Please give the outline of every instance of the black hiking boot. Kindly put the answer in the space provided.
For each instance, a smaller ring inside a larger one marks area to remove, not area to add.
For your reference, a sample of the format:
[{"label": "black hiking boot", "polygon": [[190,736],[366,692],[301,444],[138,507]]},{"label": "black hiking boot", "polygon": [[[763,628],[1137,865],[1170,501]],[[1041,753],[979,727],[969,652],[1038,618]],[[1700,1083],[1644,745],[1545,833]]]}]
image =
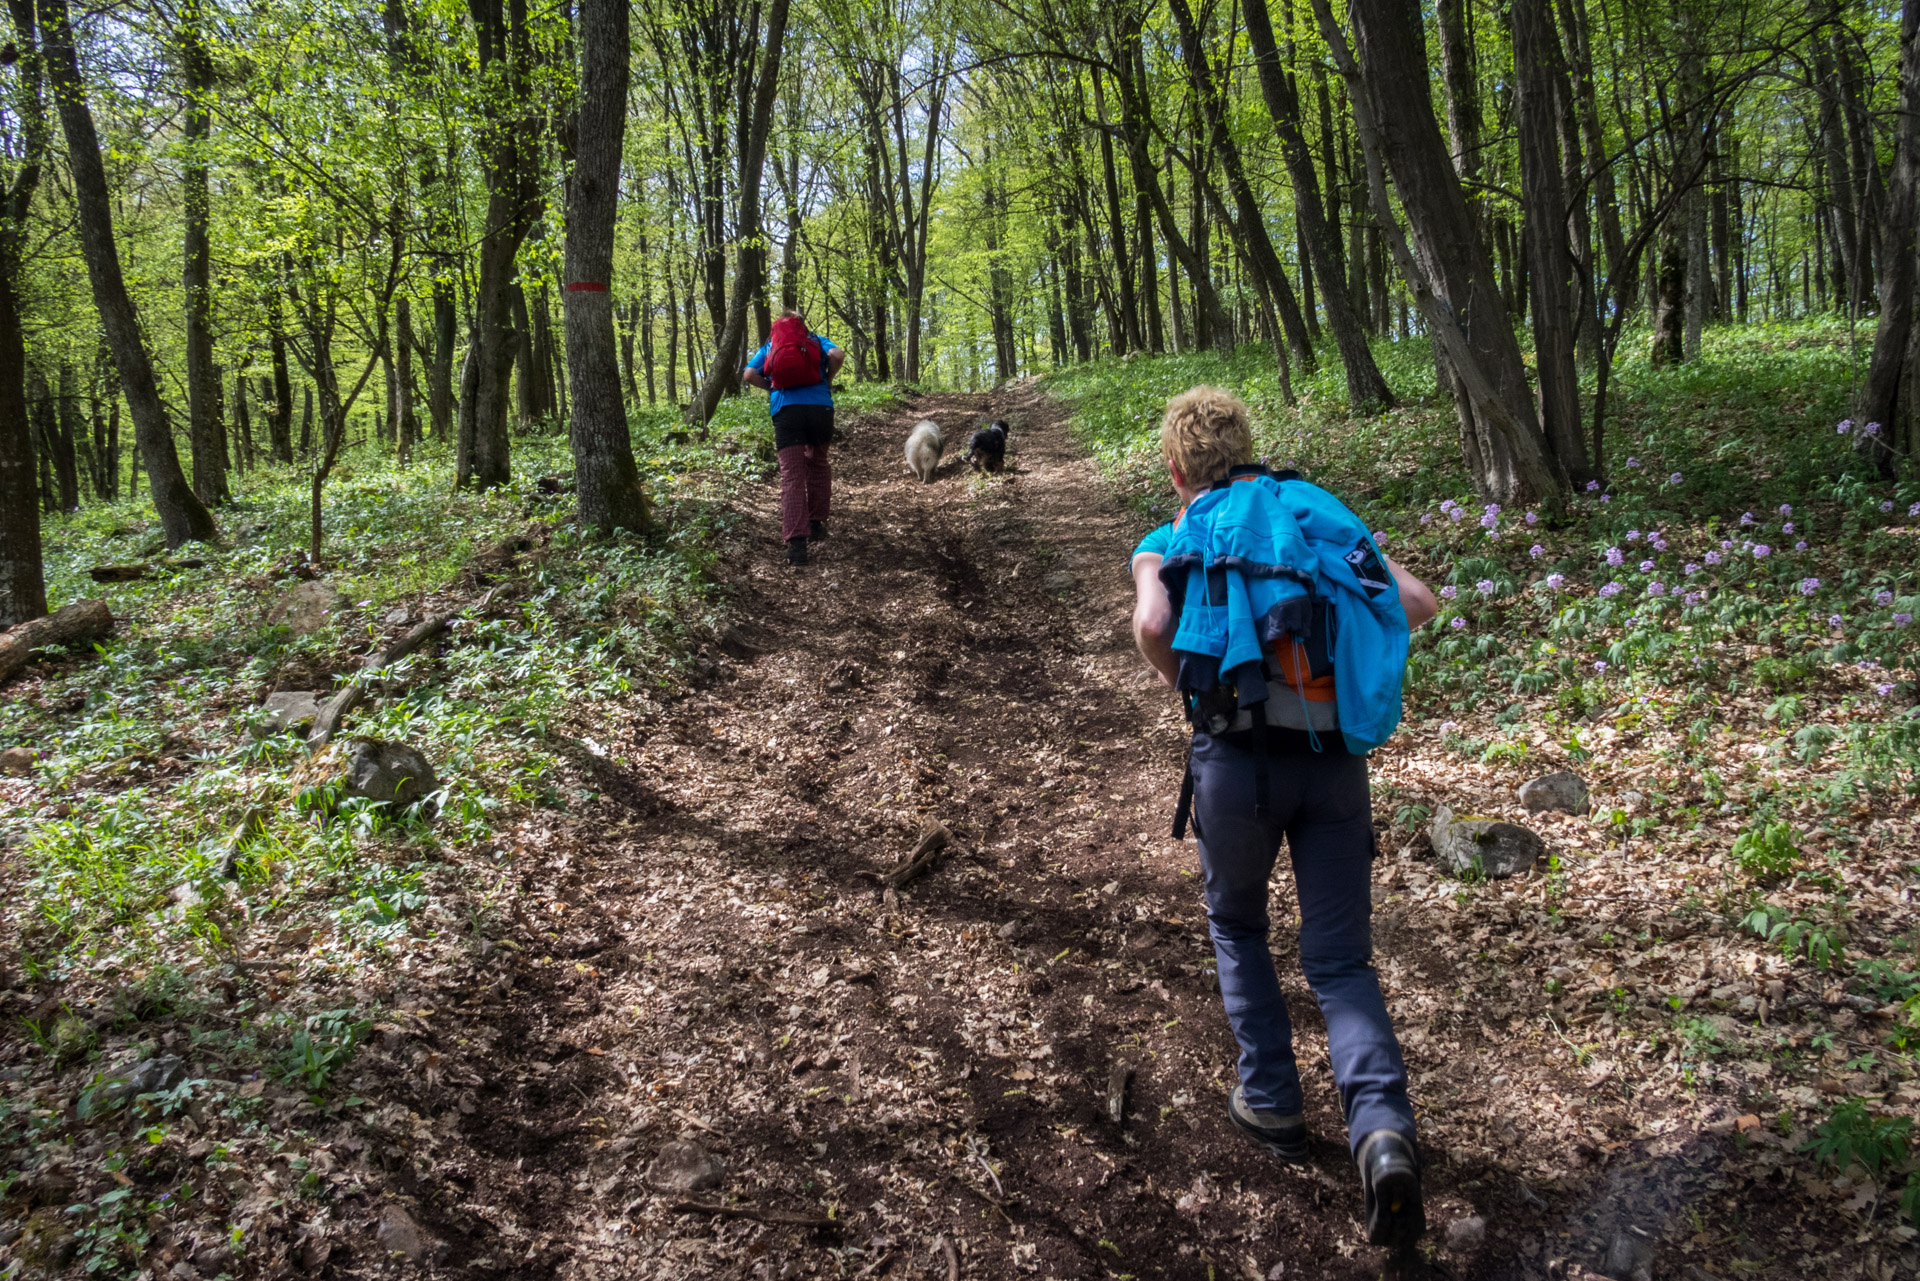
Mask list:
[{"label": "black hiking boot", "polygon": [[1388,1129],[1370,1133],[1359,1146],[1357,1160],[1363,1184],[1365,1219],[1370,1243],[1401,1251],[1410,1250],[1426,1229],[1418,1156],[1412,1143],[1404,1136]]},{"label": "black hiking boot", "polygon": [[1302,1114],[1286,1115],[1264,1109],[1251,1108],[1245,1101],[1243,1086],[1236,1085],[1230,1096],[1229,1115],[1234,1124],[1282,1160],[1294,1163],[1305,1162],[1308,1156],[1308,1131]]},{"label": "black hiking boot", "polygon": [[804,535],[787,540],[788,551],[787,556],[789,563],[793,565],[804,565],[808,563],[808,540]]},{"label": "black hiking boot", "polygon": [[828,536],[826,522],[819,520],[811,520],[809,538],[814,542],[825,541]]}]

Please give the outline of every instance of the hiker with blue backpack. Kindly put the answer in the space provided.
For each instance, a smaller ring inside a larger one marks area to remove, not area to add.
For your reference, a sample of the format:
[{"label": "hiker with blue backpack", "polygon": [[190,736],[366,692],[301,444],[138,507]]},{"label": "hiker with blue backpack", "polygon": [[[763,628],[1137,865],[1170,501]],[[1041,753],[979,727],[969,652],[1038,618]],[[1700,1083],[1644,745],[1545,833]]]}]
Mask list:
[{"label": "hiker with blue backpack", "polygon": [[1160,442],[1183,511],[1143,539],[1133,554],[1135,640],[1149,665],[1182,696],[1194,734],[1173,828],[1178,840],[1190,821],[1198,844],[1221,995],[1241,1055],[1227,1110],[1234,1124],[1283,1160],[1304,1162],[1309,1148],[1303,1096],[1287,1009],[1269,949],[1268,883],[1284,836],[1300,906],[1299,961],[1325,1019],[1329,1056],[1362,1186],[1370,1241],[1408,1249],[1425,1229],[1418,1148],[1403,1059],[1371,958],[1371,862],[1376,855],[1365,753],[1385,741],[1398,723],[1409,630],[1438,611],[1428,587],[1380,553],[1366,526],[1333,496],[1289,472],[1254,464],[1247,408],[1232,392],[1200,386],[1172,400],[1163,420]]},{"label": "hiker with blue backpack", "polygon": [[824,337],[812,332],[798,313],[788,309],[773,323],[768,342],[757,350],[741,373],[744,383],[770,392],[769,411],[773,423],[781,486],[782,532],[791,565],[807,565],[809,540],[825,540],[830,512],[831,474],[828,452],[835,423],[831,382],[844,362],[846,352]]}]

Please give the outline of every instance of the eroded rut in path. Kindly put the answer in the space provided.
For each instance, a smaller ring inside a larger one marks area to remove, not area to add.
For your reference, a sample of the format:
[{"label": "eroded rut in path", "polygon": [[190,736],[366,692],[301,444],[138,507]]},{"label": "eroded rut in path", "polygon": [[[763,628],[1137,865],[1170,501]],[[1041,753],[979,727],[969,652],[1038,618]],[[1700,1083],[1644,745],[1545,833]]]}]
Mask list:
[{"label": "eroded rut in path", "polygon": [[[1139,524],[1111,502],[1052,404],[1034,392],[935,397],[843,422],[832,536],[803,571],[783,564],[771,486],[750,497],[753,533],[733,565],[736,621],[715,681],[594,765],[605,798],[589,817],[526,830],[515,849],[521,908],[497,984],[436,1025],[447,1086],[418,1083],[421,1141],[435,1153],[411,1187],[420,1216],[453,1247],[441,1270],[472,1276],[947,1277],[949,1247],[963,1277],[1233,1277],[1378,1275],[1382,1255],[1365,1246],[1316,1011],[1296,973],[1286,975],[1308,1072],[1314,1163],[1283,1168],[1232,1134],[1223,1113],[1235,1053],[1217,1002],[1191,847],[1166,839],[1184,739],[1172,698],[1144,677],[1129,644],[1125,557]],[[957,845],[937,870],[888,897],[876,877],[906,854],[927,819],[947,824]],[[1009,473],[976,482],[959,459],[967,432],[992,413],[1013,423]],[[931,486],[903,474],[899,442],[923,413],[947,429],[948,458]],[[1436,1151],[1435,1226],[1473,1210],[1454,1188],[1489,1173]],[[660,1149],[683,1138],[716,1160],[693,1189],[674,1189]],[[1108,1114],[1115,1069],[1132,1074],[1120,1124]],[[1499,1223],[1489,1251],[1514,1257]],[[1275,937],[1285,971],[1291,930]]]}]

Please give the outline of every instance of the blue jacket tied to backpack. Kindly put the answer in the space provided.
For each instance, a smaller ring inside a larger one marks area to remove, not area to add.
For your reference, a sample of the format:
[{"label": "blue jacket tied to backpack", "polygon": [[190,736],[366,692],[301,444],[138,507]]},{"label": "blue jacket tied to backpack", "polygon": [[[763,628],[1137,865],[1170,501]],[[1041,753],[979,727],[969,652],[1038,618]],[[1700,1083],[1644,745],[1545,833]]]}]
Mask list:
[{"label": "blue jacket tied to backpack", "polygon": [[1397,587],[1365,525],[1331,494],[1291,473],[1244,465],[1191,503],[1176,523],[1159,573],[1180,621],[1172,645],[1180,661],[1177,685],[1190,706],[1245,708],[1275,724],[1290,723],[1260,706],[1272,699],[1294,699],[1306,709],[1306,674],[1331,676],[1338,726],[1348,751],[1361,755],[1383,743],[1398,725],[1409,630]]}]

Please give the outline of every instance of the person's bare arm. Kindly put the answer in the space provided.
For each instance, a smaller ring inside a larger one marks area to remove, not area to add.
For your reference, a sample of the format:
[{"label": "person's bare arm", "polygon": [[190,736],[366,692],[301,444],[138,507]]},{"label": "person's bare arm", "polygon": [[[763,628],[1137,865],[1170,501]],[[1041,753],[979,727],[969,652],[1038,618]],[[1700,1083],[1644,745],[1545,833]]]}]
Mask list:
[{"label": "person's bare arm", "polygon": [[845,349],[840,347],[833,347],[827,354],[828,377],[830,382],[838,374],[845,360]]},{"label": "person's bare arm", "polygon": [[1386,565],[1398,585],[1401,603],[1410,629],[1418,628],[1435,617],[1438,612],[1437,602],[1431,590],[1416,576],[1393,561],[1391,557],[1386,557]]},{"label": "person's bare arm", "polygon": [[1178,676],[1178,663],[1170,645],[1177,629],[1169,597],[1159,577],[1163,557],[1144,552],[1133,559],[1132,568],[1136,589],[1136,601],[1133,617],[1133,633],[1137,648],[1150,666],[1170,688]]},{"label": "person's bare arm", "polygon": [[749,366],[743,369],[741,377],[746,385],[760,389],[770,391],[772,386],[762,371]]}]

